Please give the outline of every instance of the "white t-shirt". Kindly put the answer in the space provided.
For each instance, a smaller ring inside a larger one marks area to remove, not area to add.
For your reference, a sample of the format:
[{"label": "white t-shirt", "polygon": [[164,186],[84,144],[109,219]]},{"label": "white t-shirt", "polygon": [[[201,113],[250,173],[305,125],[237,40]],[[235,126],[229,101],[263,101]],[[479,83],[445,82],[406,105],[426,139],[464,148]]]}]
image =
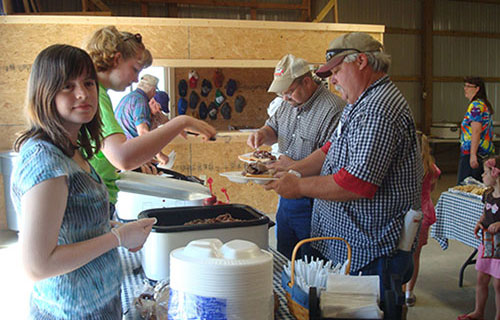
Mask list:
[{"label": "white t-shirt", "polygon": [[[280,97],[277,97],[271,101],[268,107],[267,112],[270,118],[271,117],[272,117],[278,108],[280,107],[284,100]],[[279,150],[278,143],[276,143],[271,146],[271,152],[274,153],[278,153]]]}]

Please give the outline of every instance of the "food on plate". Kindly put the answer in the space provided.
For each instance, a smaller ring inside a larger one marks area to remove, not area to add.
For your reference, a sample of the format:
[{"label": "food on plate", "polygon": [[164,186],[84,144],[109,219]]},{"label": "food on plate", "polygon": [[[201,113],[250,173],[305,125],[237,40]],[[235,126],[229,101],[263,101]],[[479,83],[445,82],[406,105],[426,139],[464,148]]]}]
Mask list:
[{"label": "food on plate", "polygon": [[271,152],[263,150],[257,150],[253,152],[254,153],[239,156],[240,159],[244,161],[261,162],[263,162],[276,161],[277,159]]},{"label": "food on plate", "polygon": [[224,223],[233,222],[237,222],[242,221],[244,220],[234,218],[230,213],[226,213],[224,214],[218,215],[217,217],[213,218],[209,218],[203,219],[201,218],[192,220],[185,223],[183,224],[185,225],[206,224]]},{"label": "food on plate", "polygon": [[257,150],[252,153],[252,157],[256,158],[254,159],[265,160],[276,160],[276,157],[269,152],[264,150]]},{"label": "food on plate", "polygon": [[461,186],[456,186],[451,189],[453,189],[459,191],[473,194],[477,195],[481,195],[488,189],[486,188],[475,185],[463,185]]},{"label": "food on plate", "polygon": [[244,171],[242,173],[243,176],[250,177],[270,178],[274,175],[274,170],[269,170],[266,166],[266,165],[260,162],[254,162],[250,163],[245,163],[244,167]]}]

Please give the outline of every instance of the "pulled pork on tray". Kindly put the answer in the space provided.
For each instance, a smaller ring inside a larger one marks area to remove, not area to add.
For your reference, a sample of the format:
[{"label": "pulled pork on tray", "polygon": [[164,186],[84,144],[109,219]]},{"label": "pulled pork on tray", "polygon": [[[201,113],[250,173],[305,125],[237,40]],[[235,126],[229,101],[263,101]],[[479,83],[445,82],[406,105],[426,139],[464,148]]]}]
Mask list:
[{"label": "pulled pork on tray", "polygon": [[183,224],[186,225],[207,224],[223,223],[234,222],[239,222],[244,220],[233,218],[230,213],[226,213],[224,214],[218,215],[217,217],[213,218],[209,218],[203,219],[201,218],[192,220],[185,223]]}]

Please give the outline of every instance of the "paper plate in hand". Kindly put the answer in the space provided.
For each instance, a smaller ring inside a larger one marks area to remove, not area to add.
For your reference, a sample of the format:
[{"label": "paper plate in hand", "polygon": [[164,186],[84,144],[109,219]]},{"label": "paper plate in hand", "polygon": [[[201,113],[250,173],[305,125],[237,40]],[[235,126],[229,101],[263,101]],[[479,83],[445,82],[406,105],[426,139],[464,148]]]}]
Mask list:
[{"label": "paper plate in hand", "polygon": [[[243,154],[238,156],[238,159],[244,162],[249,163],[255,162],[259,161],[265,163],[265,162],[276,161],[274,160],[266,159],[262,159],[256,158],[253,156],[253,152],[251,152],[249,153]],[[278,159],[281,154],[277,153],[271,152],[272,155]]]},{"label": "paper plate in hand", "polygon": [[175,162],[176,154],[175,150],[172,150],[168,156],[168,160],[169,159],[167,163],[163,165],[159,164],[157,166],[158,168],[165,169],[172,169],[173,166]]},{"label": "paper plate in hand", "polygon": [[278,178],[276,178],[269,176],[260,177],[256,176],[246,176],[242,175],[241,171],[230,171],[232,172],[227,172],[219,173],[220,175],[225,177],[229,179],[230,181],[243,184],[249,182],[249,181],[253,182],[257,184],[265,184],[269,182],[269,181],[278,180]]}]

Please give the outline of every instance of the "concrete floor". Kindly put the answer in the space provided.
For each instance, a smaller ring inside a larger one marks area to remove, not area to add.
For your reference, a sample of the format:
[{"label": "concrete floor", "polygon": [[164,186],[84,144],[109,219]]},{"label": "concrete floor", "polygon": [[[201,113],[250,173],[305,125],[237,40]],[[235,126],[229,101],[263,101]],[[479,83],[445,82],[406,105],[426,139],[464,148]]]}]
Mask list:
[{"label": "concrete floor", "polygon": [[[459,315],[470,311],[474,309],[476,273],[474,266],[468,266],[465,271],[463,288],[458,287],[459,268],[474,249],[464,245],[459,242],[451,240],[448,250],[443,251],[435,240],[430,239],[428,245],[424,247],[422,252],[420,273],[415,290],[417,301],[416,305],[408,310],[407,319],[412,320],[455,319]],[[0,319],[26,319],[28,298],[31,284],[24,276],[22,272],[16,233],[4,230],[0,232],[0,299],[2,307],[0,309]],[[447,174],[442,176],[436,189],[433,193],[433,198],[436,202],[441,192],[454,185],[456,181],[456,174]],[[494,319],[495,314],[494,293],[493,289],[490,285],[490,297],[487,303],[485,319]],[[275,247],[274,227],[270,231],[270,244]]]}]

